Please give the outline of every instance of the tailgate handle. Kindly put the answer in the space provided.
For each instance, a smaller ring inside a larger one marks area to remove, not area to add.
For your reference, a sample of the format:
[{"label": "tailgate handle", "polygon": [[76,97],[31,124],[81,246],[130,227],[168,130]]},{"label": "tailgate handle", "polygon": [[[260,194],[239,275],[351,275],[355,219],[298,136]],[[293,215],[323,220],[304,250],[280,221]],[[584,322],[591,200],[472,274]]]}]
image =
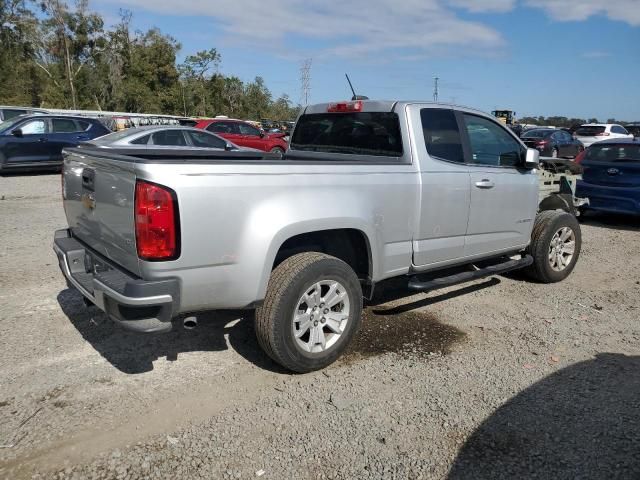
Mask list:
[{"label": "tailgate handle", "polygon": [[89,168],[84,168],[82,172],[82,187],[87,190],[94,191],[95,171]]}]

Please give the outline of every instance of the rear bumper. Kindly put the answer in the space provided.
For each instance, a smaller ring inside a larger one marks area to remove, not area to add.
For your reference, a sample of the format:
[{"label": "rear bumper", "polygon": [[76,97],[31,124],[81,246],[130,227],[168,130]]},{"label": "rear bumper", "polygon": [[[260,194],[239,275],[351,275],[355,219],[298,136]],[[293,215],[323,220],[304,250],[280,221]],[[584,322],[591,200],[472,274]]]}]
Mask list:
[{"label": "rear bumper", "polygon": [[576,190],[576,196],[581,197],[587,197],[589,201],[588,209],[606,212],[625,213],[629,214],[640,215],[640,188],[626,187],[612,187],[592,184],[578,179]]},{"label": "rear bumper", "polygon": [[121,270],[104,258],[92,251],[72,236],[67,229],[55,231],[53,248],[57,255],[60,268],[67,280],[68,285],[74,287],[86,298],[107,314],[113,320],[127,329],[139,332],[165,332],[172,328],[171,321],[179,308],[179,285],[177,279],[166,279],[155,281],[147,281],[139,279]]}]

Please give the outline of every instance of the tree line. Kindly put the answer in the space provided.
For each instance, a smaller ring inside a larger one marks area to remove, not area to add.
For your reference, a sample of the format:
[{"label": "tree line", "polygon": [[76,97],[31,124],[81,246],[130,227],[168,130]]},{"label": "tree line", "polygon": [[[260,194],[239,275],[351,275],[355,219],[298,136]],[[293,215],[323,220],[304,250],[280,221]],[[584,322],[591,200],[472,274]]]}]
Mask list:
[{"label": "tree line", "polygon": [[[531,124],[541,126],[552,126],[564,128],[570,128],[589,123],[600,123],[597,118],[591,118],[587,119],[579,118],[570,118],[562,116],[552,116],[548,117],[540,116],[537,117],[527,116],[518,119],[519,124]],[[616,120],[615,118],[608,118],[605,123],[621,124],[623,125],[630,122]]]},{"label": "tree line", "polygon": [[294,105],[286,94],[275,99],[260,76],[247,83],[235,76],[227,76],[220,72],[221,54],[214,48],[187,55],[181,64],[177,59],[181,46],[177,40],[155,28],[143,32],[132,29],[132,13],[121,9],[119,22],[108,29],[101,15],[90,10],[88,0],[77,0],[72,6],[60,0],[0,0],[0,104],[53,108],[80,109],[199,116],[225,115],[251,119],[269,118],[283,120],[295,118],[300,106]]}]

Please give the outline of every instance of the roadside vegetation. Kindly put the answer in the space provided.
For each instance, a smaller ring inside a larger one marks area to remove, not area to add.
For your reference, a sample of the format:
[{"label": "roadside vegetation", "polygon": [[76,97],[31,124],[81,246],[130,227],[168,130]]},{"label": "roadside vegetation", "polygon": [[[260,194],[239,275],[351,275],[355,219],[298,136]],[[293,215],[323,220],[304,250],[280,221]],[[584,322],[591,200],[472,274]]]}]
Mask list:
[{"label": "roadside vegetation", "polygon": [[79,0],[71,5],[59,0],[28,1],[22,0],[0,0],[0,104],[57,108],[119,111],[197,116],[227,115],[235,117],[256,119],[265,118],[286,119],[295,118],[298,109],[286,94],[275,99],[259,75],[252,82],[243,82],[240,78],[222,73],[222,56],[214,47],[184,56],[182,64],[178,60],[182,47],[177,40],[157,29],[151,29],[145,32],[133,30],[131,12],[122,10],[117,24],[108,28],[102,16],[92,11],[87,0]]}]

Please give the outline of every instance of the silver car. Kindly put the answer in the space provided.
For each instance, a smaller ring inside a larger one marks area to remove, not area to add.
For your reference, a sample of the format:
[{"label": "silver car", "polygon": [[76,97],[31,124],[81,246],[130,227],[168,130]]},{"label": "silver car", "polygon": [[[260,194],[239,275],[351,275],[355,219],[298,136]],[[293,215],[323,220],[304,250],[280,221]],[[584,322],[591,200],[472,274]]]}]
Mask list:
[{"label": "silver car", "polygon": [[207,131],[191,127],[175,126],[148,126],[144,127],[132,128],[105,135],[81,144],[87,146],[113,149],[117,148],[136,149],[154,149],[207,150],[229,151],[238,150],[244,150],[231,142]]}]

